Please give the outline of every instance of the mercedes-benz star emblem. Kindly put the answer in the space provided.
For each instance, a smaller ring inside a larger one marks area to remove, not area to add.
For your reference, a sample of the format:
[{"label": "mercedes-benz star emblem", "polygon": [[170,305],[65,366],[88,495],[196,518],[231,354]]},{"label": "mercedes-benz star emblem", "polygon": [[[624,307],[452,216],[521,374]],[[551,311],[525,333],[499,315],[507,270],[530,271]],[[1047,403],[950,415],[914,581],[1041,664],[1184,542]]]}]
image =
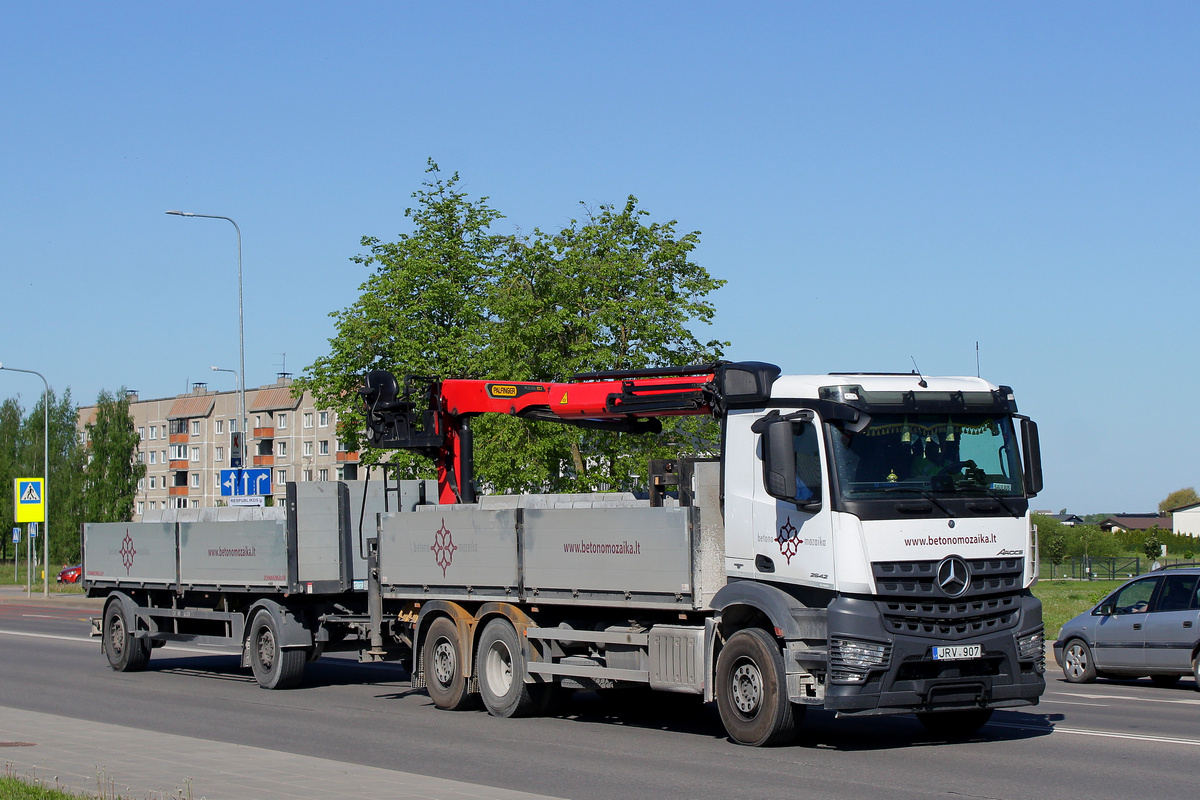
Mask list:
[{"label": "mercedes-benz star emblem", "polygon": [[965,560],[958,556],[951,556],[944,559],[937,565],[936,578],[938,586],[947,597],[956,598],[964,594],[969,589],[971,578],[969,568]]}]

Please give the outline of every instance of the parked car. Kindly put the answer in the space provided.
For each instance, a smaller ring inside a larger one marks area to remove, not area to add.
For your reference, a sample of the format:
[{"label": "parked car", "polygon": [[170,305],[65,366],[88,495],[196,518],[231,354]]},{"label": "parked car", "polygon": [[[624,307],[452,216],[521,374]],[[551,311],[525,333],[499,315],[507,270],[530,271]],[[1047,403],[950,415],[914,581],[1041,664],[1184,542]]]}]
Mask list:
[{"label": "parked car", "polygon": [[76,565],[74,566],[66,566],[58,573],[57,580],[58,583],[76,583],[80,580],[82,571],[82,565]]},{"label": "parked car", "polygon": [[1183,676],[1191,674],[1200,686],[1200,567],[1158,570],[1131,580],[1102,600],[1096,607],[1077,616],[1063,626],[1054,645],[1055,658],[1069,683],[1089,683],[1100,677],[1134,677],[1149,676],[1156,686],[1171,687]]}]

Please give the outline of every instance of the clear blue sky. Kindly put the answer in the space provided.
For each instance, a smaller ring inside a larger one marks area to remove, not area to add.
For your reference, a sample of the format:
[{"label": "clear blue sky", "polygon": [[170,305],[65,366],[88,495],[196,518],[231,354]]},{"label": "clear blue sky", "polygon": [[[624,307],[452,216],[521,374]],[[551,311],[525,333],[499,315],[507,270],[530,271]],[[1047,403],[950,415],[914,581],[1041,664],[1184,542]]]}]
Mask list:
[{"label": "clear blue sky", "polygon": [[[174,395],[195,381],[230,390],[234,380],[207,367],[237,365],[236,239],[228,222],[165,216],[168,208],[231,216],[244,236],[248,385],[268,384],[282,367],[298,373],[324,351],[333,332],[328,313],[351,304],[366,273],[351,261],[364,234],[394,241],[429,156],[505,214],[501,231],[562,225],[578,208],[637,196],[654,217],[703,234],[696,260],[729,284],[716,295],[715,336],[732,341],[729,357],[773,361],[789,372],[907,371],[915,360],[926,374],[975,374],[977,340],[983,377],[1015,387],[1021,408],[1041,423],[1047,487],[1035,507],[1085,512],[1151,510],[1171,490],[1200,483],[1196,351],[1200,237],[1200,3],[1119,3],[120,3],[5,3],[0,12],[0,272],[3,276],[0,362],[44,372],[54,387],[90,404],[101,388],[136,387],[143,398]],[[32,406],[41,387],[36,378],[0,371],[0,393]]]}]

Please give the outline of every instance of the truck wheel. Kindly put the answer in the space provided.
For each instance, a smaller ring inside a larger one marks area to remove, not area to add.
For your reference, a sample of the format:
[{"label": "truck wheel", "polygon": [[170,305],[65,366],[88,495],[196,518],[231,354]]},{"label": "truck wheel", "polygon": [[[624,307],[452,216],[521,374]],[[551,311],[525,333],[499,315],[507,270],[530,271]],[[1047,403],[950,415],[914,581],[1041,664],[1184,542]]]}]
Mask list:
[{"label": "truck wheel", "polygon": [[126,618],[123,603],[114,601],[109,603],[104,612],[102,645],[105,656],[113,670],[121,672],[132,672],[144,669],[150,657],[151,645],[149,640],[134,638],[133,633],[133,621]]},{"label": "truck wheel", "polygon": [[717,659],[715,692],[721,720],[731,739],[740,744],[759,746],[784,743],[795,735],[796,723],[786,691],[786,678],[781,653],[774,639],[762,629],[752,628],[739,631],[729,638]]},{"label": "truck wheel", "polygon": [[949,738],[962,738],[972,734],[989,721],[993,713],[992,709],[964,709],[960,710],[938,712],[918,713],[916,718],[931,732]]},{"label": "truck wheel", "polygon": [[260,687],[267,689],[288,689],[298,685],[303,675],[307,654],[303,648],[283,649],[280,644],[278,623],[270,612],[264,609],[257,612],[253,620],[248,644],[251,668]]},{"label": "truck wheel", "polygon": [[1097,673],[1091,651],[1087,644],[1080,639],[1073,639],[1066,643],[1063,653],[1063,672],[1066,681],[1070,683],[1091,683],[1095,681]]},{"label": "truck wheel", "polygon": [[523,680],[527,674],[525,656],[520,640],[513,626],[507,619],[496,618],[486,625],[480,638],[476,663],[481,698],[486,708],[493,716],[502,717],[527,716],[537,705],[530,685]]},{"label": "truck wheel", "polygon": [[461,669],[462,662],[457,627],[448,617],[440,617],[432,623],[427,633],[422,651],[422,666],[425,674],[427,691],[435,706],[447,710],[459,710],[467,708],[469,704],[468,682]]}]

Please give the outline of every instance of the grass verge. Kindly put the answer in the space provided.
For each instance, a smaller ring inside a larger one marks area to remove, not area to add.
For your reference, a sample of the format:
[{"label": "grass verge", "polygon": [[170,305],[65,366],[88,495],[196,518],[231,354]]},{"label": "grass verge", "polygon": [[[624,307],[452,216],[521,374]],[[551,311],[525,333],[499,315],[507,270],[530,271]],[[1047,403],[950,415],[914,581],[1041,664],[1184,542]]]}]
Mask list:
[{"label": "grass verge", "polygon": [[1107,580],[1084,581],[1078,580],[1043,580],[1038,581],[1033,588],[1033,594],[1039,598],[1043,605],[1043,618],[1047,642],[1053,642],[1063,624],[1080,613],[1094,606],[1102,598],[1126,582],[1122,580],[1111,581]]}]

